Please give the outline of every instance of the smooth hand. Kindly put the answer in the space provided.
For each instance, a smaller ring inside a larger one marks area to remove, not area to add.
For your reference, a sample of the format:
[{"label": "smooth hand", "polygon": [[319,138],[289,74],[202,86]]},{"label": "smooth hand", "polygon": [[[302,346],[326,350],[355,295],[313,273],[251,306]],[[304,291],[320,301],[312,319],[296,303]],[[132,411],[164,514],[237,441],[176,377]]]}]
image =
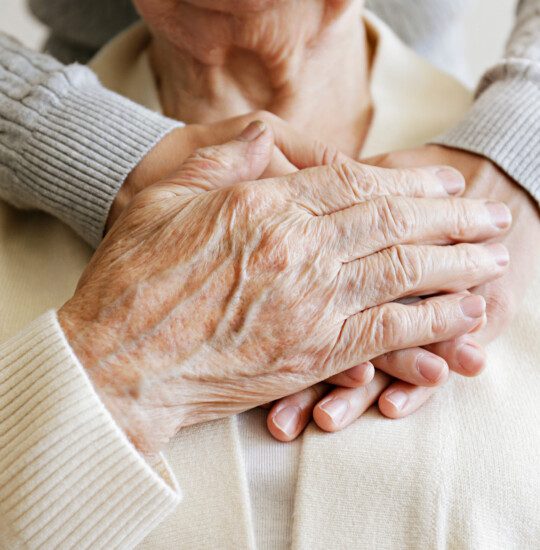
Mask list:
[{"label": "smooth hand", "polygon": [[492,206],[484,201],[450,198],[435,169],[412,170],[404,187],[394,171],[363,166],[353,162],[300,171],[285,177],[255,181],[268,166],[274,145],[271,130],[256,122],[237,140],[194,153],[174,176],[138,194],[105,238],[79,282],[75,295],[58,311],[59,320],[74,351],[112,415],[138,448],[149,453],[157,450],[182,427],[234,414],[305,388],[382,353],[447,340],[479,326],[486,310],[483,298],[453,293],[408,306],[394,302],[404,296],[429,293],[443,286],[453,292],[485,282],[505,271],[499,262],[502,248],[477,244],[439,245],[452,243],[458,238],[479,241],[502,234]]}]

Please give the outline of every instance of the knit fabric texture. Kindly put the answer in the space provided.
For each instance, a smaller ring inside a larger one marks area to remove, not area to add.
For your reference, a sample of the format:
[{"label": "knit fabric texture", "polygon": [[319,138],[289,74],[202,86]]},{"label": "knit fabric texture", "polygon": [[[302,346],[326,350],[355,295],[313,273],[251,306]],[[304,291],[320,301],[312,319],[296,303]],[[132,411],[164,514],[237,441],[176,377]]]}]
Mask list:
[{"label": "knit fabric texture", "polygon": [[173,476],[164,467],[165,479],[146,462],[118,427],[95,392],[89,379],[71,350],[57,321],[55,312],[51,311],[40,317],[15,337],[0,346],[0,514],[1,548],[25,547],[30,548],[124,548],[133,546],[176,507],[181,498]]}]

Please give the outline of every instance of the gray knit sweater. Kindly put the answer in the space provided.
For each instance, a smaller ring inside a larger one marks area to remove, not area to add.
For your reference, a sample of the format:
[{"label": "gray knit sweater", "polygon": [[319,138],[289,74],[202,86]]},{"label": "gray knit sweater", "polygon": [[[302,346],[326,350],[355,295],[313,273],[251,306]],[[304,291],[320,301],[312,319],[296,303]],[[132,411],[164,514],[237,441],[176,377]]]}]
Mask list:
[{"label": "gray knit sweater", "polygon": [[[0,197],[20,207],[44,210],[61,219],[94,246],[99,243],[110,206],[124,179],[153,145],[179,123],[149,111],[103,88],[89,69],[75,64],[65,66],[49,56],[30,51],[5,35],[0,35]],[[476,101],[461,123],[439,138],[439,143],[468,150],[489,157],[540,201],[540,0],[520,0],[516,23],[503,58],[484,75],[478,87]],[[108,39],[136,19],[130,0],[29,0],[33,12],[52,29],[47,49],[62,61],[85,60]],[[368,6],[387,22],[412,47],[438,65],[450,69],[459,65],[462,53],[455,30],[467,0],[369,0]]]}]

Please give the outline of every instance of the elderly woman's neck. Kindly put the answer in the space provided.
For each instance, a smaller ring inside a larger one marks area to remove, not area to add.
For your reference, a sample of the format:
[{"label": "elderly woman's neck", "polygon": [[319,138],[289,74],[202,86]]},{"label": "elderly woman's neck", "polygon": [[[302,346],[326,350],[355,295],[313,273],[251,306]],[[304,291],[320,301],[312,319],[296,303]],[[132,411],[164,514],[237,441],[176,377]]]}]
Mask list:
[{"label": "elderly woman's neck", "polygon": [[272,111],[312,135],[330,141],[350,154],[357,153],[369,124],[370,104],[368,85],[369,56],[365,30],[361,22],[361,3],[296,0],[279,3],[275,8],[248,14],[234,15],[199,9],[187,4],[183,5],[170,33],[155,32],[151,50],[152,63],[158,78],[161,100],[166,114],[189,123],[213,121],[259,109]]}]

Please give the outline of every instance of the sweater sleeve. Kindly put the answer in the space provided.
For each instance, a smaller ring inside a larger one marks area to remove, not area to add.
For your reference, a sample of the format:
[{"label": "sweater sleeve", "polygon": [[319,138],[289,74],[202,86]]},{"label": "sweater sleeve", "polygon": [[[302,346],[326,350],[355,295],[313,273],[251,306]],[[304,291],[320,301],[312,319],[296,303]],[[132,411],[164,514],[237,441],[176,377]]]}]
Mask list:
[{"label": "sweater sleeve", "polygon": [[100,242],[110,207],[123,181],[149,150],[170,131],[182,124],[150,111],[102,87],[96,77],[88,68],[78,65],[64,66],[49,56],[28,50],[9,37],[0,33],[0,173],[0,197],[18,207],[43,210],[62,220],[94,247]]},{"label": "sweater sleeve", "polygon": [[161,457],[152,468],[130,443],[101,402],[84,370],[72,352],[58,323],[55,312],[49,312],[35,321],[15,337],[0,346],[0,548],[129,548],[134,546],[174,509],[181,497],[173,475]]},{"label": "sweater sleeve", "polygon": [[465,118],[456,126],[437,139],[436,143],[467,150],[489,158],[526,189],[540,203],[540,0],[520,0],[518,7],[516,23],[506,49],[505,56],[484,75],[478,87],[475,102]]}]

